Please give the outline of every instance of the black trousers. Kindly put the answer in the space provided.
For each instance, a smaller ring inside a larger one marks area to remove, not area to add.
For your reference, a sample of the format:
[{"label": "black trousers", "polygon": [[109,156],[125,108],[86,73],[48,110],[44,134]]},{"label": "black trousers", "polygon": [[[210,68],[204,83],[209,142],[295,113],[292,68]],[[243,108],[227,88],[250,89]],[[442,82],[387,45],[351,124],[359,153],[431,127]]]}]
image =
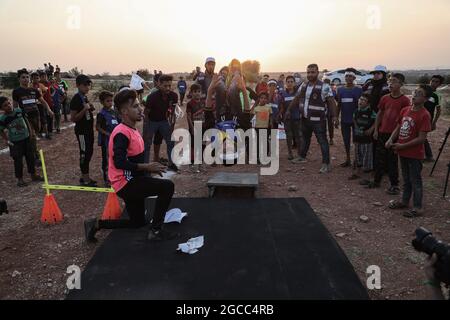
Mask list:
[{"label": "black trousers", "polygon": [[82,174],[89,174],[89,165],[93,154],[94,138],[94,134],[92,131],[92,133],[81,135],[77,134],[76,136],[78,141],[80,154],[80,167]]},{"label": "black trousers", "polygon": [[385,145],[391,134],[380,133],[378,137],[375,156],[376,160],[375,175],[374,179],[375,183],[380,183],[384,174],[387,172],[389,177],[391,186],[399,186],[399,181],[398,154],[394,153],[392,149],[386,149]]},{"label": "black trousers", "polygon": [[108,174],[108,144],[104,142],[103,142],[101,146],[102,158],[102,168],[103,178],[105,182],[107,182],[109,181]]},{"label": "black trousers", "polygon": [[157,230],[161,229],[164,222],[165,215],[169,207],[174,191],[174,185],[172,181],[168,180],[142,176],[134,178],[122,189],[116,194],[125,201],[126,209],[130,218],[129,220],[99,220],[99,229],[139,228],[146,225],[145,212],[145,199],[151,196],[157,196],[153,217],[152,225],[152,229]]},{"label": "black trousers", "polygon": [[18,180],[23,178],[23,157],[25,157],[27,165],[28,173],[32,175],[36,174],[35,167],[35,156],[33,146],[30,137],[26,139],[18,142],[13,142],[14,146],[10,146],[10,155],[14,161],[15,176]]}]

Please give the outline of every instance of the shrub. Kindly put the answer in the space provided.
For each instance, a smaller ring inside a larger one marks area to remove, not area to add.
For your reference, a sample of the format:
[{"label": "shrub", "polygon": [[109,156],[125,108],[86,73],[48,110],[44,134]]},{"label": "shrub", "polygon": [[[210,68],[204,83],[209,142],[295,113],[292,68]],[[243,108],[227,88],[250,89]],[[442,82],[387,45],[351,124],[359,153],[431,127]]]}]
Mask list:
[{"label": "shrub", "polygon": [[19,80],[17,76],[17,73],[13,72],[9,72],[9,73],[2,75],[1,80],[1,84],[3,88],[8,89],[13,89],[19,87]]}]

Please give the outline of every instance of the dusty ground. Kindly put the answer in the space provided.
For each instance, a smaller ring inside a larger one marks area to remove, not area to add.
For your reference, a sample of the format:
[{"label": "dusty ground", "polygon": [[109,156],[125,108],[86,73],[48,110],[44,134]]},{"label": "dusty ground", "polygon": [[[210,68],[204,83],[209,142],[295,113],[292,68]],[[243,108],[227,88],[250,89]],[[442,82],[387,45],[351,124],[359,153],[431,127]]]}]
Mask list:
[{"label": "dusty ground", "polygon": [[[443,186],[448,163],[450,159],[450,144],[445,148],[434,177],[428,177],[432,165],[426,164],[423,172],[425,191],[426,216],[413,220],[403,218],[400,213],[391,211],[385,206],[392,197],[384,193],[385,183],[383,189],[368,191],[353,181],[347,181],[350,170],[337,167],[343,160],[343,147],[340,133],[336,132],[335,145],[330,148],[334,166],[333,172],[327,175],[319,175],[320,161],[320,151],[315,141],[313,141],[308,164],[294,165],[287,161],[285,142],[281,141],[281,156],[280,171],[276,176],[262,177],[257,197],[305,197],[328,229],[336,238],[352,263],[362,282],[366,282],[366,268],[371,265],[379,265],[382,273],[382,290],[369,292],[372,299],[420,299],[428,298],[423,283],[424,275],[422,268],[424,256],[414,251],[410,244],[416,227],[423,226],[433,231],[438,238],[450,242],[450,210],[449,198],[442,199]],[[22,189],[16,187],[13,171],[13,163],[8,154],[0,154],[0,196],[8,201],[11,214],[0,216],[0,299],[63,299],[65,295],[66,271],[68,266],[75,264],[83,268],[107,235],[105,231],[99,234],[100,242],[96,245],[86,245],[81,222],[87,217],[101,215],[106,198],[106,194],[59,192],[55,190],[54,194],[64,215],[64,222],[54,226],[44,226],[39,221],[44,196],[44,192],[40,185],[34,184]],[[50,141],[40,141],[39,145],[45,152],[50,182],[57,184],[76,184],[78,180],[78,150],[73,128],[69,128]],[[176,197],[207,197],[206,180],[216,171],[258,171],[258,167],[225,167],[208,167],[203,174],[193,174],[185,166],[174,179],[176,186]],[[431,134],[430,140],[436,153],[450,124],[449,120],[441,120],[437,131]],[[100,165],[101,155],[99,148],[95,148],[91,169],[94,179],[101,181]],[[365,223],[358,218],[362,215],[369,217],[369,222]],[[291,192],[287,189],[294,184],[298,191]]]}]

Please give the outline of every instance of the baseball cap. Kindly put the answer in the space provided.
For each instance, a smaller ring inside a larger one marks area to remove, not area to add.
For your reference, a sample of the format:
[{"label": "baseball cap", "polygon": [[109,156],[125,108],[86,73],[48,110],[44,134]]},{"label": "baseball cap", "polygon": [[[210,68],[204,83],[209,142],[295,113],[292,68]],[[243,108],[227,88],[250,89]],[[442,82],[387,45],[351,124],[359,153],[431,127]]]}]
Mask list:
[{"label": "baseball cap", "polygon": [[90,78],[88,76],[81,74],[76,77],[76,85],[91,84],[92,82]]},{"label": "baseball cap", "polygon": [[206,60],[205,65],[210,62],[216,63],[215,58],[211,57],[208,57]]},{"label": "baseball cap", "polygon": [[377,72],[382,72],[386,74],[387,72],[387,67],[382,65],[377,65],[374,69],[374,70],[370,72],[371,74]]}]

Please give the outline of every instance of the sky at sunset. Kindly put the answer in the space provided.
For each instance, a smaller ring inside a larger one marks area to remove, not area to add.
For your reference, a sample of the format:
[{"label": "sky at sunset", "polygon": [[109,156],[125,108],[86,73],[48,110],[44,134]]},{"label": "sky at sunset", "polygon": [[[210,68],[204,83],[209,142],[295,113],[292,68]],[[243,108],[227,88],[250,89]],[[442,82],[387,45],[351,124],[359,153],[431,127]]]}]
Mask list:
[{"label": "sky at sunset", "polygon": [[34,69],[49,61],[60,66],[63,71],[75,66],[91,74],[108,72],[112,74],[127,73],[138,68],[158,69],[167,72],[192,71],[197,65],[202,66],[207,55],[215,57],[219,67],[227,64],[233,58],[259,60],[263,71],[303,71],[308,63],[318,63],[321,68],[333,69],[351,66],[358,68],[369,69],[378,64],[387,65],[389,69],[423,69],[450,68],[450,0],[423,1],[419,0],[341,0],[337,1],[269,0],[248,1],[240,0],[174,0],[154,1],[128,0],[118,1],[96,0],[0,0],[0,38],[2,42],[0,64],[0,71],[14,71],[22,67]]}]

